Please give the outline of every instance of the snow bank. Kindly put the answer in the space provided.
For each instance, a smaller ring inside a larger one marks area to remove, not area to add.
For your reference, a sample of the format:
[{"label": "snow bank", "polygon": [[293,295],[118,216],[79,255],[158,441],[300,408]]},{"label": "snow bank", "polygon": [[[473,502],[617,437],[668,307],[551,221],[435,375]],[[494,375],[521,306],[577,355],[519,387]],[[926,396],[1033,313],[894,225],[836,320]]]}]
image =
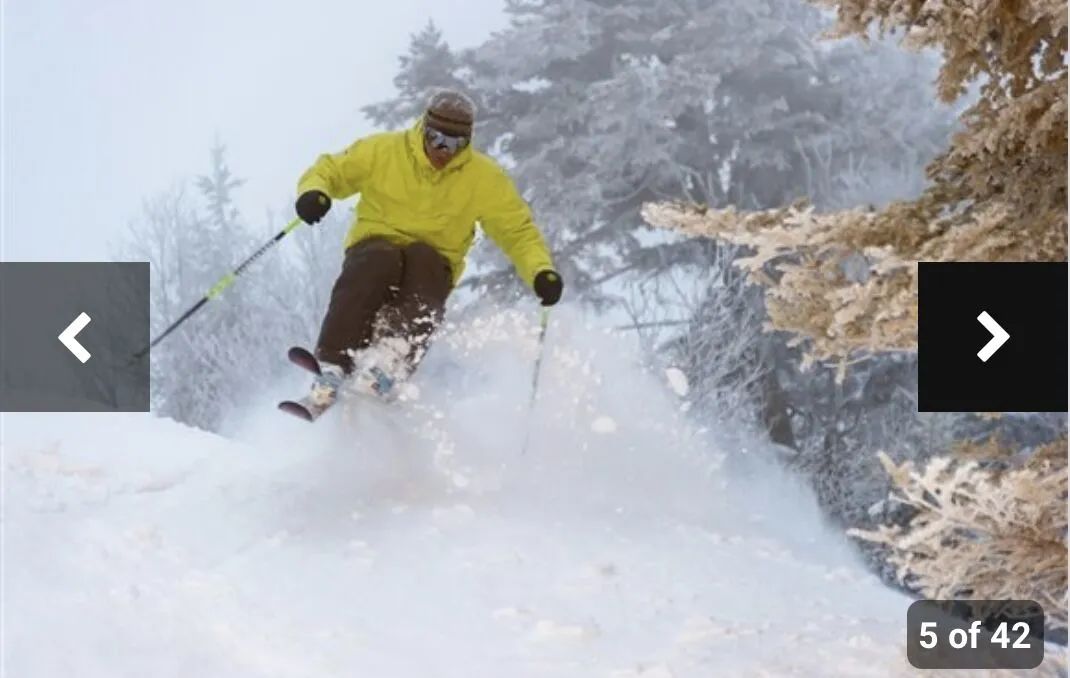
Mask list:
[{"label": "snow bank", "polygon": [[721,449],[717,437],[699,433],[679,416],[679,403],[661,375],[646,376],[611,336],[584,327],[566,311],[553,317],[527,454],[521,455],[535,347],[534,318],[513,313],[451,329],[433,350],[417,380],[421,398],[390,408],[360,400],[311,426],[275,413],[272,401],[304,386],[301,374],[264,396],[227,440],[146,415],[6,415],[3,419],[5,676],[584,676],[909,675],[901,648],[907,599],[884,588],[858,564],[840,535],[823,527],[809,493],[750,451]]}]

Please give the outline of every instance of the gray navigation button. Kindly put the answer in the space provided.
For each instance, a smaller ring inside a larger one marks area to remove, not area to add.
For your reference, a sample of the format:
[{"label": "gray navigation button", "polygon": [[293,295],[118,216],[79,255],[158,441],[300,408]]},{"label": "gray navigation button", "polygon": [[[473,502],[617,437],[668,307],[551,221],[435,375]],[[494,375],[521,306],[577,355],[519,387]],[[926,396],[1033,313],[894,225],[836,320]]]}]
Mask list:
[{"label": "gray navigation button", "polygon": [[0,262],[0,411],[149,411],[149,357],[136,355],[149,341],[149,265],[145,263],[58,263]]}]

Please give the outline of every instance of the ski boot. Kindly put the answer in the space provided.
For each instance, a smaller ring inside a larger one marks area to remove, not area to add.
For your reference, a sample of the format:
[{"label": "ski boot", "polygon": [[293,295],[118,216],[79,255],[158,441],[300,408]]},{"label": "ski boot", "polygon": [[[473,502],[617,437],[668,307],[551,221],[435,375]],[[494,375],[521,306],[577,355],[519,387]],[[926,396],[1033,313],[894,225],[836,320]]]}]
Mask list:
[{"label": "ski boot", "polygon": [[364,350],[361,355],[354,379],[358,389],[388,401],[394,400],[398,395],[400,386],[407,378],[412,370],[408,357],[409,343],[400,337],[386,337]]},{"label": "ski boot", "polygon": [[321,407],[326,407],[332,404],[337,399],[339,391],[346,378],[346,373],[342,367],[335,364],[320,362],[320,373],[316,378],[312,386],[309,398],[314,405]]}]

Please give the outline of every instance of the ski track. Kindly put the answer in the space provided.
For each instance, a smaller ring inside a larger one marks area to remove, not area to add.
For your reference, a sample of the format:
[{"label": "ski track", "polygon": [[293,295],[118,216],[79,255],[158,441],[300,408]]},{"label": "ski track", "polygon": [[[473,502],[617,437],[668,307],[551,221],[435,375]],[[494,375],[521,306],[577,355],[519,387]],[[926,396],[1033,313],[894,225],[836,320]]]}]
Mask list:
[{"label": "ski track", "polygon": [[697,430],[680,413],[685,387],[639,371],[619,339],[584,326],[566,311],[552,320],[528,455],[520,455],[535,347],[534,319],[511,313],[448,330],[418,376],[419,398],[393,409],[356,400],[312,426],[273,412],[272,401],[305,385],[299,374],[258,401],[227,439],[144,414],[21,414],[4,416],[4,675],[14,678],[84,676],[602,676],[613,678],[704,676],[913,676],[902,647],[908,598],[883,587],[857,560],[841,534],[824,526],[808,492],[765,460],[758,446],[748,450]]}]

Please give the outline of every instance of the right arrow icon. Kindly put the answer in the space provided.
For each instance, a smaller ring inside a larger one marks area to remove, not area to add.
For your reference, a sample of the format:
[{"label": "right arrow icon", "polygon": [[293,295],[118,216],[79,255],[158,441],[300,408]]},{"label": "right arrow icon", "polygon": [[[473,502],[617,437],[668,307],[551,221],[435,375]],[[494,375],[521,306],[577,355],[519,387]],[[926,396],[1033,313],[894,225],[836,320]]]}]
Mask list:
[{"label": "right arrow icon", "polygon": [[982,311],[977,319],[993,336],[977,354],[980,360],[985,363],[1009,338],[1010,336],[986,311]]}]

